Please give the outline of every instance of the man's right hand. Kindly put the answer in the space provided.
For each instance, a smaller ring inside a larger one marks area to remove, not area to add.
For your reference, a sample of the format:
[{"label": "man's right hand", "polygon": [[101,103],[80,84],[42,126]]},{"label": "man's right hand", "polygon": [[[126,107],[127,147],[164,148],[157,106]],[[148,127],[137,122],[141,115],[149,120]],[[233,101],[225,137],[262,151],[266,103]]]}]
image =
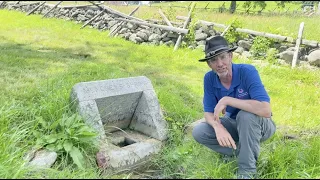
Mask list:
[{"label": "man's right hand", "polygon": [[220,146],[227,147],[231,148],[236,149],[236,145],[232,137],[228,131],[224,128],[222,124],[219,126],[214,128],[215,130],[217,140]]},{"label": "man's right hand", "polygon": [[210,112],[205,112],[204,115],[205,118],[207,123],[211,125],[214,129],[216,134],[216,137],[220,146],[227,147],[231,148],[236,149],[236,146],[234,141],[231,135],[230,134],[221,123],[219,117],[215,117],[215,114]]}]

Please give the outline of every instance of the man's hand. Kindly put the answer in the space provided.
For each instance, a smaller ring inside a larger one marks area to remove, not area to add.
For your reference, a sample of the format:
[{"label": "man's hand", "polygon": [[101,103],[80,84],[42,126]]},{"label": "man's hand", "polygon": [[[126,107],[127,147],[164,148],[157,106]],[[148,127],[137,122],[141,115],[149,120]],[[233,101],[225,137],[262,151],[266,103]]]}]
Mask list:
[{"label": "man's hand", "polygon": [[227,147],[231,148],[236,149],[236,145],[232,137],[228,131],[221,125],[221,126],[215,128],[216,137],[218,142],[220,146]]},{"label": "man's hand", "polygon": [[226,105],[227,106],[224,102],[225,97],[221,99],[216,106],[214,110],[214,120],[218,121],[219,119],[219,117],[220,113],[225,114],[226,109]]}]

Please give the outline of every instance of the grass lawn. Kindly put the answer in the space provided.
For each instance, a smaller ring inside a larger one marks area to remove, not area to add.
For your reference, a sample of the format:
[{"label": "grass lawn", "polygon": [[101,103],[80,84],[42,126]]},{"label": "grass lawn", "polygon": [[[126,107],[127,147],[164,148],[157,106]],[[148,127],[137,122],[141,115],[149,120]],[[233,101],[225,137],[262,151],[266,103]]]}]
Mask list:
[{"label": "grass lawn", "polygon": [[[95,147],[86,146],[80,147],[86,161],[86,170],[80,170],[65,153],[59,154],[58,161],[48,170],[32,172],[24,166],[23,157],[36,143],[34,131],[39,129],[39,119],[43,119],[47,123],[52,123],[67,115],[74,114],[70,108],[69,95],[74,84],[81,82],[138,76],[146,76],[151,80],[158,98],[165,117],[169,124],[169,138],[165,147],[160,154],[154,157],[151,170],[162,170],[161,174],[166,177],[177,178],[232,178],[237,166],[236,162],[222,163],[217,154],[198,144],[189,136],[184,134],[183,130],[190,123],[203,117],[202,107],[203,85],[203,76],[209,69],[206,64],[200,63],[196,60],[203,57],[203,53],[199,50],[180,49],[173,53],[173,47],[140,45],[118,38],[108,38],[108,31],[102,32],[95,29],[86,28],[79,30],[82,25],[60,19],[42,19],[40,15],[33,15],[27,16],[23,13],[15,11],[0,10],[0,122],[0,177],[5,178],[131,178],[136,177],[134,173],[116,175],[112,174],[101,174],[95,163]],[[320,178],[320,137],[317,133],[320,129],[320,70],[310,70],[298,68],[293,70],[288,67],[256,64],[258,71],[271,99],[273,118],[279,129],[273,137],[262,145],[258,166],[260,178]],[[300,138],[296,140],[286,140],[282,138],[285,132],[295,134]],[[234,63],[253,63],[252,61],[234,58]],[[316,40],[317,36],[311,36],[306,39]],[[48,133],[43,130],[44,136]]]}]

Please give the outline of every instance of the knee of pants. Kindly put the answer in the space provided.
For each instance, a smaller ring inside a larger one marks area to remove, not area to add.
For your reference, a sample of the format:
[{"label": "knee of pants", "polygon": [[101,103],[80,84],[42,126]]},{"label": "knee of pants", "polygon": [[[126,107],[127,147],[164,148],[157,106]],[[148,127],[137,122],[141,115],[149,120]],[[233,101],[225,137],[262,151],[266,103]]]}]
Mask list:
[{"label": "knee of pants", "polygon": [[202,137],[204,136],[204,126],[208,125],[204,123],[199,123],[201,124],[198,124],[193,128],[192,133],[193,138],[198,142],[200,142]]},{"label": "knee of pants", "polygon": [[250,124],[254,122],[256,123],[256,120],[255,120],[257,117],[258,116],[254,114],[243,110],[240,110],[237,115],[236,118],[237,123],[238,125],[241,124]]}]

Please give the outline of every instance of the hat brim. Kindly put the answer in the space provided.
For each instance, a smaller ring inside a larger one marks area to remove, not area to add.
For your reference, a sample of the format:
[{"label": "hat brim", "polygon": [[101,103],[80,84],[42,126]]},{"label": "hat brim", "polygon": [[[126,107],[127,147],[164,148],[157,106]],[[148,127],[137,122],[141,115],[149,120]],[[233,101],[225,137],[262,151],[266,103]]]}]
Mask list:
[{"label": "hat brim", "polygon": [[218,53],[217,53],[212,56],[202,59],[198,60],[199,62],[203,62],[207,61],[212,58],[221,54],[224,52],[232,52],[238,48],[238,46],[235,46],[235,47],[228,49],[223,50]]}]

